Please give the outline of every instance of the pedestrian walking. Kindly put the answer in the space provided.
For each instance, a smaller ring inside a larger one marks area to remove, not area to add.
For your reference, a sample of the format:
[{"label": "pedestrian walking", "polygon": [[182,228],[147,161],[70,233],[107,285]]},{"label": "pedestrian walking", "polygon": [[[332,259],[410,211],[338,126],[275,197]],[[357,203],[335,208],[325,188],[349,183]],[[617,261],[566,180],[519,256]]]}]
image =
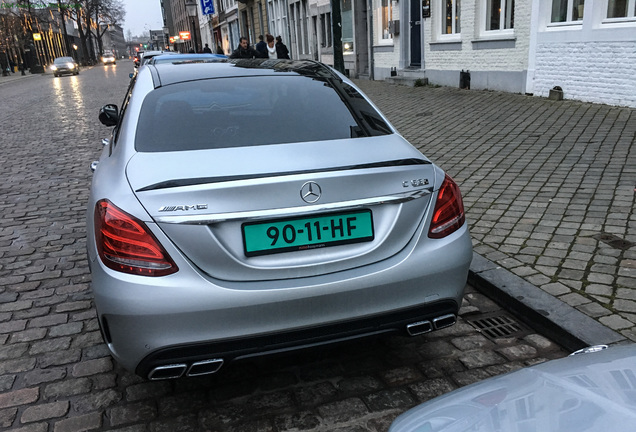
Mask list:
[{"label": "pedestrian walking", "polygon": [[279,59],[290,59],[288,47],[287,49],[286,45],[282,42],[282,38],[280,35],[276,37],[276,46],[277,54]]},{"label": "pedestrian walking", "polygon": [[203,53],[207,53],[212,54],[212,51],[207,43],[206,43],[203,49]]},{"label": "pedestrian walking", "polygon": [[242,59],[259,58],[261,57],[257,51],[249,45],[248,41],[246,37],[241,37],[239,45],[230,56],[230,58],[235,59]]},{"label": "pedestrian walking", "polygon": [[278,55],[274,37],[270,34],[267,34],[266,37],[267,42],[266,46],[267,54],[267,58],[272,59],[276,59],[280,58]]},{"label": "pedestrian walking", "polygon": [[267,44],[264,40],[264,39],[263,35],[259,35],[259,41],[256,45],[255,48],[258,53],[264,58],[267,57]]}]

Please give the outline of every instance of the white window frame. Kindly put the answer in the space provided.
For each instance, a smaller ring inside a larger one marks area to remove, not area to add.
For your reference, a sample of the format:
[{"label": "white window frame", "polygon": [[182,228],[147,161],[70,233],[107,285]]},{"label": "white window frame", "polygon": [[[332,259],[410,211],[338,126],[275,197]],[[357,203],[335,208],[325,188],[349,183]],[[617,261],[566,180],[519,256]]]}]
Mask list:
[{"label": "white window frame", "polygon": [[[482,0],[480,3],[479,37],[484,39],[493,38],[497,38],[495,39],[514,37],[515,33],[514,30],[514,21],[512,28],[503,28],[506,21],[506,16],[510,11],[507,10],[507,0],[500,0],[502,6],[502,10],[500,16],[500,29],[491,30],[487,29],[489,4],[494,0]],[[513,12],[514,12],[515,4],[518,0],[511,0]]]},{"label": "white window frame", "polygon": [[269,27],[270,33],[274,36],[280,35],[283,39],[283,43],[290,44],[291,42],[289,36],[288,29],[287,2],[284,0],[268,0],[267,5],[268,9]]},{"label": "white window frame", "polygon": [[[585,0],[567,0],[566,12],[566,16],[565,21],[552,21],[552,14],[554,6],[554,2],[561,1],[563,0],[553,0],[549,3],[550,5],[550,12],[549,21],[552,26],[567,25],[581,25],[583,21],[583,18],[573,20],[574,1],[581,1],[584,3],[578,6],[583,7]],[[592,0],[586,0],[590,2],[594,0]]]},{"label": "white window frame", "polygon": [[387,10],[388,14],[387,21],[387,37],[385,37],[385,30],[383,27],[384,8],[382,4],[384,0],[378,0],[377,15],[377,26],[378,32],[376,42],[379,45],[393,45],[393,34],[389,33],[388,34],[389,24],[392,20],[393,16],[393,4],[392,0],[385,0],[388,5]]},{"label": "white window frame", "polygon": [[608,17],[609,5],[611,0],[605,0],[604,5],[604,15],[605,17],[603,21],[604,23],[629,22],[636,22],[636,0],[627,0],[627,16],[623,17],[611,17],[613,18]]},{"label": "white window frame", "polygon": [[[461,33],[462,29],[461,22],[462,17],[461,8],[461,0],[451,0],[453,5],[453,15],[455,19],[452,24],[452,33],[445,33],[443,32],[446,13],[445,15],[446,10],[447,0],[435,0],[435,6],[433,9],[433,28],[434,33],[433,38],[435,42],[461,42]],[[460,23],[460,30],[458,33],[455,25],[456,21]],[[459,2],[459,17],[457,17],[456,13],[458,9],[457,6],[457,2]]]}]

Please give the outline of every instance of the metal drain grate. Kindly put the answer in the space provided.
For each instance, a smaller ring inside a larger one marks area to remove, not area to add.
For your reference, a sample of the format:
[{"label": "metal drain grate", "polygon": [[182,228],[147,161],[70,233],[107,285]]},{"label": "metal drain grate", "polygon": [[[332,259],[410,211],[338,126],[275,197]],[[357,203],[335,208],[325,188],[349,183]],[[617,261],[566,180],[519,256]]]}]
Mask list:
[{"label": "metal drain grate", "polygon": [[505,337],[521,337],[530,334],[532,331],[527,327],[519,322],[509,315],[504,312],[499,311],[490,313],[476,315],[471,317],[465,317],[468,323],[480,331],[483,335],[492,340]]},{"label": "metal drain grate", "polygon": [[634,243],[630,242],[619,237],[613,234],[607,233],[603,233],[592,236],[597,240],[601,241],[616,249],[622,250],[626,250],[634,246]]}]

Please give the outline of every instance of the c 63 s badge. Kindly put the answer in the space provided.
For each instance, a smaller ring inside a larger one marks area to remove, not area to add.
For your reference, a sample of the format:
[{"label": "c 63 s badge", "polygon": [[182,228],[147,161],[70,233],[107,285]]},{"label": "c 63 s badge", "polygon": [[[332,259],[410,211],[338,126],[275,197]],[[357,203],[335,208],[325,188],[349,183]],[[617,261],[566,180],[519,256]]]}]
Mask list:
[{"label": "c 63 s badge", "polygon": [[162,207],[157,211],[162,212],[172,212],[185,211],[200,210],[204,210],[208,208],[208,204],[199,204],[195,205],[186,205],[164,206]]},{"label": "c 63 s badge", "polygon": [[402,183],[403,187],[414,187],[425,186],[429,184],[429,180],[427,179],[423,179],[419,178],[421,179],[413,179],[409,181],[403,181]]}]

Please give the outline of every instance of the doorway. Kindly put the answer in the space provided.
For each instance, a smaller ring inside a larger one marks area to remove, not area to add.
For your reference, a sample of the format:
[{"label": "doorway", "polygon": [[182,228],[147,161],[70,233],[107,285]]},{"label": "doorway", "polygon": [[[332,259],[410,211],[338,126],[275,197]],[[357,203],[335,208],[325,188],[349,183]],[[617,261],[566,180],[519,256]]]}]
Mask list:
[{"label": "doorway", "polygon": [[421,0],[410,0],[410,67],[420,67],[421,65]]}]

